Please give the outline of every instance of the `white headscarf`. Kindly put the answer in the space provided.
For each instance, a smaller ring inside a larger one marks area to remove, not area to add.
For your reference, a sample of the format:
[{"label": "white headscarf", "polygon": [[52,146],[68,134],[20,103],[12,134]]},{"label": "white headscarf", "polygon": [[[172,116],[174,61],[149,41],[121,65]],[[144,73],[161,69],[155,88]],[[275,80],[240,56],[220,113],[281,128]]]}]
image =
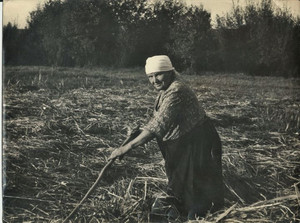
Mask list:
[{"label": "white headscarf", "polygon": [[168,56],[164,55],[156,55],[158,56],[149,57],[146,61],[145,70],[146,74],[154,73],[156,72],[169,71],[174,70],[174,67],[173,67],[171,62]]}]

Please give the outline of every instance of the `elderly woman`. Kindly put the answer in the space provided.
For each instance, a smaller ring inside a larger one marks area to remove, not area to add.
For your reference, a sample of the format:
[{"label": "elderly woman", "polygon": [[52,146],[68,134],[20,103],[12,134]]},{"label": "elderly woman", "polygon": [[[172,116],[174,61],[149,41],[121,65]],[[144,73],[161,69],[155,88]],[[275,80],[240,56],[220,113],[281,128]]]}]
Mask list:
[{"label": "elderly woman", "polygon": [[206,212],[217,210],[223,206],[223,188],[221,158],[221,144],[219,136],[214,127],[202,108],[200,106],[196,96],[192,89],[181,81],[176,73],[168,56],[162,55],[151,57],[147,59],[145,68],[146,74],[150,82],[159,93],[154,108],[154,116],[146,125],[138,136],[127,144],[112,152],[110,159],[114,159],[126,153],[130,150],[146,143],[154,138],[156,138],[163,157],[165,161],[165,167],[168,180],[168,193],[176,198],[176,207],[182,214],[186,213],[189,219],[194,219],[197,217],[205,216]]}]

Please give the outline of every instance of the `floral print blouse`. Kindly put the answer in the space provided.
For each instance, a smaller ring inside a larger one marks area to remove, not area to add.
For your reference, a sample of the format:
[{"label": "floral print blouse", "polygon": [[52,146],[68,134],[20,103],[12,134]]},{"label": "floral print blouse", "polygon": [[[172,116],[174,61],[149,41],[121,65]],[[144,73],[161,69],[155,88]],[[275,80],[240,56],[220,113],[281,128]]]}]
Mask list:
[{"label": "floral print blouse", "polygon": [[154,114],[153,118],[150,121],[144,128],[154,134],[159,140],[166,141],[173,140],[178,138],[189,132],[195,126],[200,122],[204,121],[206,117],[205,111],[200,106],[196,96],[192,89],[180,81],[175,79],[165,91],[160,91],[155,103]]}]

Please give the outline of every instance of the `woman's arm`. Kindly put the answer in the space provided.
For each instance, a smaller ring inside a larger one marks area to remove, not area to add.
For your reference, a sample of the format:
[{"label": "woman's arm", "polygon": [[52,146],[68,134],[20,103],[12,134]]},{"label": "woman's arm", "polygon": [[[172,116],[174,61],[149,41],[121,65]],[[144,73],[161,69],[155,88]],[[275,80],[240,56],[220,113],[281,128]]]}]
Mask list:
[{"label": "woman's arm", "polygon": [[123,155],[129,151],[130,150],[137,147],[142,145],[148,142],[154,138],[156,136],[149,131],[145,129],[138,135],[138,136],[131,141],[125,145],[113,151],[109,158],[109,160],[114,159]]}]

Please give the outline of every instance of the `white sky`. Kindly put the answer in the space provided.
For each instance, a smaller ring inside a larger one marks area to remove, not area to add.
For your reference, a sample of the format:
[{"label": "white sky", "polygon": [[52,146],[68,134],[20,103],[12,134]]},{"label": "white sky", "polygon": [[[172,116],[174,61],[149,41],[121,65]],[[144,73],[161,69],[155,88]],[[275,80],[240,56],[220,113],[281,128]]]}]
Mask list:
[{"label": "white sky", "polygon": [[[244,6],[249,2],[251,2],[251,0],[187,0],[187,2],[197,5],[201,4],[202,3],[204,8],[210,12],[211,12],[212,19],[215,19],[216,15],[220,15],[224,14],[232,9],[232,5],[234,1],[236,3],[238,2],[240,6]],[[291,11],[294,16],[300,16],[300,0],[273,0],[274,5],[281,8],[286,7]],[[256,2],[258,0],[252,0],[252,2]]]},{"label": "white sky", "polygon": [[[5,25],[9,22],[17,24],[19,28],[24,28],[27,23],[26,21],[29,16],[29,12],[35,10],[38,4],[42,4],[48,0],[3,0],[3,25]],[[212,18],[214,20],[217,14],[221,15],[229,11],[232,7],[232,0],[186,0],[187,3],[198,5],[202,3],[205,9],[211,12]],[[276,5],[280,7],[285,7],[289,8],[292,13],[296,16],[300,16],[300,0],[273,0]],[[248,0],[239,0],[240,5],[245,5]],[[238,1],[234,0],[236,2]]]},{"label": "white sky", "polygon": [[48,0],[3,0],[3,25],[5,25],[9,22],[17,24],[19,28],[23,28],[26,26],[27,22],[27,18],[29,17],[29,13],[37,8],[38,4],[42,4]]}]

